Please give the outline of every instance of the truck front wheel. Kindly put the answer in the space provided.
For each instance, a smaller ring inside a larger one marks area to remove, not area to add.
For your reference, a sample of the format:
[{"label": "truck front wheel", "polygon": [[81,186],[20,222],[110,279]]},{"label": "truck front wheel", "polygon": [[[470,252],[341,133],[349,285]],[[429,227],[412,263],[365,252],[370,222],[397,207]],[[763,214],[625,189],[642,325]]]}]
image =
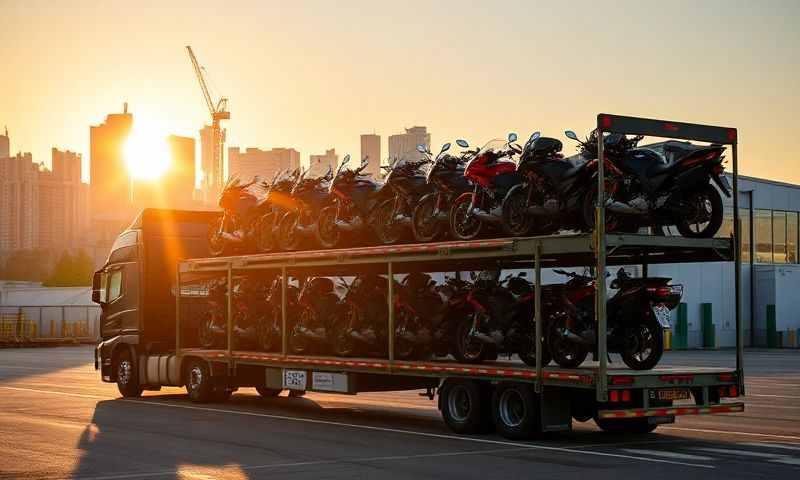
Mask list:
[{"label": "truck front wheel", "polygon": [[125,347],[116,355],[116,359],[114,363],[114,367],[116,375],[116,381],[119,391],[123,397],[139,397],[143,390],[138,381],[138,373],[137,366],[129,350]]},{"label": "truck front wheel", "polygon": [[192,359],[188,361],[185,371],[185,384],[188,395],[191,401],[197,403],[205,403],[213,400],[215,395],[215,390],[212,381],[208,364],[204,361],[200,359]]}]

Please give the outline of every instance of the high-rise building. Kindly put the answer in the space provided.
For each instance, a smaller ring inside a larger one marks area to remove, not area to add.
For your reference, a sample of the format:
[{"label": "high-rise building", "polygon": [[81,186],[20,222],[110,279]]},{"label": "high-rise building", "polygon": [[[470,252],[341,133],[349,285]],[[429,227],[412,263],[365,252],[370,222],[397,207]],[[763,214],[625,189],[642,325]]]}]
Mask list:
[{"label": "high-rise building", "polygon": [[172,198],[172,203],[175,208],[189,209],[194,205],[193,197],[195,182],[195,138],[172,135],[167,137],[171,158],[171,164],[162,181],[166,190]]},{"label": "high-rise building", "polygon": [[[219,193],[214,178],[227,178],[226,172],[218,172],[218,166],[214,159],[214,141],[213,130],[211,126],[206,125],[199,131],[200,137],[200,190],[202,193],[202,201],[206,204],[216,204],[217,198]],[[221,133],[224,142],[226,135],[226,130],[222,129]],[[230,167],[227,171],[230,172]]]},{"label": "high-rise building", "polygon": [[242,181],[249,181],[257,176],[263,180],[270,181],[279,171],[299,169],[300,161],[300,153],[292,148],[274,148],[270,150],[249,147],[243,153],[239,147],[228,147],[228,163],[230,176],[238,175]]},{"label": "high-rise building", "polygon": [[328,149],[324,155],[310,155],[308,177],[313,177],[325,175],[329,168],[335,171],[338,165],[338,156],[335,151],[335,149]]},{"label": "high-rise building", "polygon": [[15,156],[0,159],[0,253],[7,253],[15,250],[36,248],[39,244],[39,227],[38,223],[39,207],[39,187],[38,166],[34,164],[30,153],[19,153]]},{"label": "high-rise building", "polygon": [[103,124],[90,127],[90,193],[92,218],[123,219],[128,223],[131,219],[131,178],[125,161],[123,149],[133,124],[133,115],[127,112],[127,103],[122,114],[109,114]]},{"label": "high-rise building", "polygon": [[423,158],[423,155],[417,151],[417,146],[421,144],[429,148],[431,141],[430,136],[425,126],[417,126],[405,129],[406,133],[389,136],[388,149],[390,162],[396,159],[411,161],[415,161]]},{"label": "high-rise building", "polygon": [[81,155],[68,151],[62,151],[52,148],[52,171],[39,167],[38,178],[39,203],[38,222],[38,247],[53,251],[74,250],[83,246],[87,243],[88,213],[88,185],[81,181]]},{"label": "high-rise building", "polygon": [[381,139],[379,135],[375,134],[363,134],[361,137],[361,159],[368,158],[369,161],[369,165],[364,172],[376,178],[379,176],[381,163]]},{"label": "high-rise building", "polygon": [[2,159],[10,157],[10,140],[8,134],[8,130],[6,126],[4,135],[0,135],[0,159]]}]

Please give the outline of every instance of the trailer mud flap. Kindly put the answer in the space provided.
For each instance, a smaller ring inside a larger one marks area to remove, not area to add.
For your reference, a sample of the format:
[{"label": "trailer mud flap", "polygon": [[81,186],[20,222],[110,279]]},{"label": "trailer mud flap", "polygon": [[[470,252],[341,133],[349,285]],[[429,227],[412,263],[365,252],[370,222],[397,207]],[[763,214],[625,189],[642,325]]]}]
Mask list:
[{"label": "trailer mud flap", "polygon": [[570,431],[572,427],[572,417],[570,407],[570,402],[564,400],[569,397],[569,392],[564,389],[556,387],[544,388],[540,398],[541,414],[541,424],[543,432],[549,432]]}]

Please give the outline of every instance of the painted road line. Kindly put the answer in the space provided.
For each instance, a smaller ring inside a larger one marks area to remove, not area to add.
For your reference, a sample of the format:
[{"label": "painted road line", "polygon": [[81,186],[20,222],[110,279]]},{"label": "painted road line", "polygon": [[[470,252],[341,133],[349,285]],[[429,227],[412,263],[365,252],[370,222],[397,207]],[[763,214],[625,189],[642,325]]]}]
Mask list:
[{"label": "painted road line", "polygon": [[790,457],[788,458],[782,458],[771,460],[770,461],[770,462],[783,464],[800,466],[800,458],[794,457]]},{"label": "painted road line", "polygon": [[720,448],[701,447],[696,450],[714,453],[737,456],[767,458],[772,459],[787,457],[783,454],[779,454],[762,452],[758,452],[747,450]]},{"label": "painted road line", "polygon": [[675,452],[657,450],[635,449],[622,449],[623,451],[637,455],[641,455],[643,456],[647,455],[693,461],[712,461],[713,457],[687,454]]},{"label": "painted road line", "polygon": [[745,397],[762,397],[777,398],[796,399],[800,399],[800,396],[781,395],[767,394],[746,394]]},{"label": "painted road line", "polygon": [[719,430],[707,429],[664,426],[660,426],[659,429],[664,430],[687,431],[691,432],[706,433],[719,434],[724,436],[729,435],[751,436],[787,440],[795,440],[800,441],[800,436],[779,435],[749,432],[741,432],[725,430]]},{"label": "painted road line", "polygon": [[748,446],[783,449],[800,451],[800,444],[791,445],[768,442],[745,442],[743,443],[737,443],[737,445]]}]

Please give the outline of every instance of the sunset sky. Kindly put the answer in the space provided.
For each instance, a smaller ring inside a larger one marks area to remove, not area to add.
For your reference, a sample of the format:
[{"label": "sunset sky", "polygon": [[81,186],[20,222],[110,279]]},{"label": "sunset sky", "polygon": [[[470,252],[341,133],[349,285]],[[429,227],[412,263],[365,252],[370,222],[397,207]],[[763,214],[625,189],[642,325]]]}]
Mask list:
[{"label": "sunset sky", "polygon": [[515,130],[523,139],[535,130],[563,139],[570,154],[574,143],[563,138],[564,128],[584,134],[599,111],[739,127],[741,173],[800,183],[797,152],[800,100],[800,1],[633,1],[629,2],[437,1],[206,1],[171,2],[0,0],[0,126],[9,125],[13,151],[33,151],[35,161],[50,161],[50,147],[79,151],[88,162],[89,125],[101,123],[107,113],[119,112],[126,100],[136,122],[153,131],[196,137],[208,116],[184,45],[192,45],[216,92],[231,98],[227,146],[295,147],[304,159],[334,146],[339,153],[359,154],[359,134],[375,132],[382,136],[385,157],[388,136],[414,124],[428,126],[435,146],[462,136],[475,145]]}]

